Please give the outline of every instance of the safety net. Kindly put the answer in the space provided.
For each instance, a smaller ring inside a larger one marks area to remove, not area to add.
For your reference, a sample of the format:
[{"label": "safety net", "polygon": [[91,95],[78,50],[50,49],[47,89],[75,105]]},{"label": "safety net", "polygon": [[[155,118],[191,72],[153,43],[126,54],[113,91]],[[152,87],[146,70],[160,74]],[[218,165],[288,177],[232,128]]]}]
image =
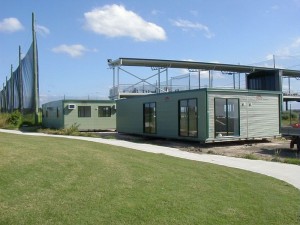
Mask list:
[{"label": "safety net", "polygon": [[5,82],[7,83],[3,85],[3,89],[0,92],[0,106],[1,112],[11,112],[15,110],[19,110],[22,112],[34,112],[36,105],[39,106],[38,98],[34,98],[36,93],[38,97],[38,80],[35,85],[35,74],[34,70],[35,70],[34,60],[36,60],[37,72],[37,80],[38,78],[38,56],[34,57],[34,50],[34,41],[30,47],[24,58],[20,60],[20,64],[16,70],[12,72],[10,79]]}]

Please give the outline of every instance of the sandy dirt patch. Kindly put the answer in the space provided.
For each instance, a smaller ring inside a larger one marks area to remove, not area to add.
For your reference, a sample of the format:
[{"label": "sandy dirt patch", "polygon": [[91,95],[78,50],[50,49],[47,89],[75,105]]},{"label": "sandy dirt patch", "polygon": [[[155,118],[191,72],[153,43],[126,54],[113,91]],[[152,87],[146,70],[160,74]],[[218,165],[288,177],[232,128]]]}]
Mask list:
[{"label": "sandy dirt patch", "polygon": [[272,160],[278,158],[282,159],[287,158],[300,158],[300,153],[295,149],[290,149],[290,141],[283,138],[263,140],[256,140],[240,141],[220,143],[201,144],[197,142],[185,141],[174,140],[158,138],[152,138],[132,135],[122,134],[114,132],[105,132],[103,133],[97,133],[101,138],[124,140],[140,143],[145,143],[176,148],[185,151],[197,153],[202,154],[213,154],[229,156],[236,157],[257,159]]}]

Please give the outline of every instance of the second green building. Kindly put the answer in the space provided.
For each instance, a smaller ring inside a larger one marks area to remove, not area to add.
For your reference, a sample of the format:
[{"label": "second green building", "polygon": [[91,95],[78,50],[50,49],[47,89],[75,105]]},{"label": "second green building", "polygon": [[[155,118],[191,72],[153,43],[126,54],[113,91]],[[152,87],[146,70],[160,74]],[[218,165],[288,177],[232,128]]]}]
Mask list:
[{"label": "second green building", "polygon": [[42,105],[43,118],[42,121],[44,127],[59,129],[72,127],[72,125],[76,125],[80,131],[108,130],[115,130],[116,126],[116,108],[115,101],[107,100],[61,100],[57,101],[49,102]]}]

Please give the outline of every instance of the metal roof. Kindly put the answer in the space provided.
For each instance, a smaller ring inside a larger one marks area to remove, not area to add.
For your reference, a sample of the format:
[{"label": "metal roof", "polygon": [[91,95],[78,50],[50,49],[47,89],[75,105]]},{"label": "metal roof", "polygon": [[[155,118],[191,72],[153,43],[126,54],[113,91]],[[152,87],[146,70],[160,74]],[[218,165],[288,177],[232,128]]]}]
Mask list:
[{"label": "metal roof", "polygon": [[293,70],[278,68],[263,67],[243,65],[226,64],[216,63],[197,62],[193,61],[185,61],[171,60],[153,59],[131,58],[120,58],[113,61],[109,59],[107,64],[111,67],[128,66],[153,67],[160,68],[181,68],[190,69],[207,70],[224,71],[228,72],[245,73],[249,73],[257,71],[271,71],[278,70],[282,71],[282,75],[285,76],[296,77],[300,77],[300,70]]}]

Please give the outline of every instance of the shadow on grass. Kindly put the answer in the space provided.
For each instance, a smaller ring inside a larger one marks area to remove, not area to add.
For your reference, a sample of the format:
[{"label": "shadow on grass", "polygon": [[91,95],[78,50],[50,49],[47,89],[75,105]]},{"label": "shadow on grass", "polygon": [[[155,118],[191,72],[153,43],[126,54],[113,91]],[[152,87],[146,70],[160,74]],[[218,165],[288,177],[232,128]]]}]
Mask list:
[{"label": "shadow on grass", "polygon": [[299,158],[300,160],[300,156],[299,152],[295,149],[283,148],[262,148],[258,153],[265,155],[274,156],[274,157],[289,158]]},{"label": "shadow on grass", "polygon": [[264,140],[253,140],[231,141],[225,142],[203,143],[199,143],[198,141],[184,140],[173,139],[154,137],[145,136],[130,134],[126,134],[113,132],[109,133],[100,133],[102,132],[96,134],[101,138],[110,139],[112,139],[130,141],[136,143],[143,143],[150,144],[167,147],[178,148],[186,148],[184,147],[194,148],[195,151],[199,150],[204,149],[208,149],[217,147],[221,147],[244,146],[254,146],[258,144],[265,143],[272,143],[271,141],[263,139]]},{"label": "shadow on grass", "polygon": [[28,126],[24,125],[26,126],[21,126],[19,129],[20,131],[24,133],[29,132],[38,132],[38,130],[42,127],[40,126]]}]

